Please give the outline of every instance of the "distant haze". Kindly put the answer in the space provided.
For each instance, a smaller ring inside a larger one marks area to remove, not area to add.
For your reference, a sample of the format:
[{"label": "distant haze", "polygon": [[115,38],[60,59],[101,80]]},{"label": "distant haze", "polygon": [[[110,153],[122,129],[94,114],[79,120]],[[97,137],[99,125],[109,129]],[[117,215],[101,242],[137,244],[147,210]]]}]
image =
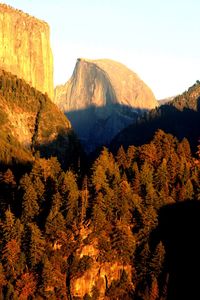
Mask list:
[{"label": "distant haze", "polygon": [[150,87],[158,100],[169,96],[176,95],[184,91],[197,80],[200,79],[199,69],[200,63],[200,42],[199,38],[200,26],[199,16],[200,6],[200,0],[192,0],[188,1],[174,0],[163,1],[159,0],[108,0],[72,0],[36,0],[32,1],[14,0],[5,0],[5,3],[44,20],[49,23],[51,31],[51,41],[54,58],[54,79],[55,85],[66,82],[72,74],[77,57],[84,57],[93,59],[108,58],[119,61],[126,65],[140,76]]}]

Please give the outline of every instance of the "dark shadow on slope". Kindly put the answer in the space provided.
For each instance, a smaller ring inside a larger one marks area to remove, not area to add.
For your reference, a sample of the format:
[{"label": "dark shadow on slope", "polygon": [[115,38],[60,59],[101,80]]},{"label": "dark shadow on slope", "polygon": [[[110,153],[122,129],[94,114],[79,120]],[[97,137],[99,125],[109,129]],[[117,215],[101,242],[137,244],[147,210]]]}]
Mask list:
[{"label": "dark shadow on slope", "polygon": [[35,148],[35,151],[39,151],[41,157],[48,158],[52,156],[57,157],[57,158],[61,165],[64,170],[71,168],[78,172],[80,168],[84,169],[85,165],[86,157],[79,141],[75,134],[71,130],[67,133],[60,132],[57,136],[52,142],[44,144],[37,145]]},{"label": "dark shadow on slope", "polygon": [[[64,170],[70,168],[78,172],[79,172],[81,168],[83,172],[86,167],[86,156],[82,148],[78,139],[72,130],[65,132],[60,131],[55,139],[50,142],[39,144],[36,141],[34,148],[22,146],[20,147],[18,142],[18,149],[14,152],[13,148],[17,148],[16,147],[8,145],[6,155],[4,152],[0,152],[0,172],[5,171],[9,168],[13,171],[16,176],[19,177],[23,174],[30,171],[31,168],[34,161],[34,156],[40,155],[41,158],[45,158],[56,157]],[[26,156],[23,154],[26,153]]]},{"label": "dark shadow on slope", "polygon": [[158,231],[160,240],[162,240],[165,246],[166,252],[165,271],[168,275],[167,300],[195,300],[200,299],[200,290],[199,286],[200,270],[200,236],[199,232],[200,228],[200,201],[187,201],[166,206],[160,209]]},{"label": "dark shadow on slope", "polygon": [[111,143],[110,149],[115,153],[122,144],[126,150],[130,145],[139,146],[143,144],[147,143],[151,141],[155,133],[159,129],[161,129],[167,133],[171,133],[179,139],[187,138],[189,140],[192,150],[195,151],[200,135],[200,98],[196,98],[197,105],[196,109],[184,108],[181,110],[170,104],[165,104],[160,107],[153,110],[146,114],[135,123],[129,126],[123,130],[115,137]]},{"label": "dark shadow on slope", "polygon": [[67,117],[70,121],[75,132],[79,138],[86,152],[90,153],[94,151],[98,148],[104,146],[109,146],[110,142],[120,131],[136,121],[139,115],[141,116],[146,110],[142,110],[138,108],[132,108],[128,106],[117,104],[107,104],[103,107],[91,106],[85,109],[66,112],[65,113]]}]

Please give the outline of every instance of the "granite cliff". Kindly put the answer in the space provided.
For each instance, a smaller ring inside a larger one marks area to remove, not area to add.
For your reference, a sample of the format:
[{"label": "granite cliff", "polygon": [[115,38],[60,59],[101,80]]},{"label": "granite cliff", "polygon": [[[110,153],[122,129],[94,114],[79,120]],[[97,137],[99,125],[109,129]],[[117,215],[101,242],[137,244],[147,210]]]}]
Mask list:
[{"label": "granite cliff", "polygon": [[29,15],[4,4],[0,4],[0,68],[10,72],[23,79],[38,90],[49,95],[51,99],[53,96],[53,59],[50,45],[49,32],[49,28],[48,24]]},{"label": "granite cliff", "polygon": [[157,106],[157,102],[151,90],[136,74],[120,63],[106,59],[98,60],[78,59],[72,76],[66,84],[56,87],[54,95],[54,101],[66,114],[70,120],[84,147],[87,152],[95,150],[98,146],[107,145],[116,134],[135,120],[140,114]]}]

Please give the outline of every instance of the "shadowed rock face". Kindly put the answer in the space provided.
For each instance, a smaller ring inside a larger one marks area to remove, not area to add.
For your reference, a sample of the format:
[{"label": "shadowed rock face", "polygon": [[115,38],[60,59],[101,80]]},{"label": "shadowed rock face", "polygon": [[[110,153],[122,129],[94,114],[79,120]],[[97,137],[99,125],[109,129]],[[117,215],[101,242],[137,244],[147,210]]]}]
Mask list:
[{"label": "shadowed rock face", "polygon": [[107,59],[97,60],[92,60],[78,59],[72,76],[68,82],[64,85],[58,86],[55,90],[54,101],[67,115],[84,146],[85,150],[89,152],[93,151],[96,147],[109,144],[111,140],[118,132],[131,123],[136,120],[138,115],[145,111],[157,107],[157,102],[152,92],[137,75],[122,64]]},{"label": "shadowed rock face", "polygon": [[49,37],[49,28],[48,24],[11,7],[0,3],[0,58],[1,56],[0,64],[0,68],[15,74],[19,77],[24,79],[32,86],[44,93],[48,94],[50,98],[53,98],[53,61]]}]

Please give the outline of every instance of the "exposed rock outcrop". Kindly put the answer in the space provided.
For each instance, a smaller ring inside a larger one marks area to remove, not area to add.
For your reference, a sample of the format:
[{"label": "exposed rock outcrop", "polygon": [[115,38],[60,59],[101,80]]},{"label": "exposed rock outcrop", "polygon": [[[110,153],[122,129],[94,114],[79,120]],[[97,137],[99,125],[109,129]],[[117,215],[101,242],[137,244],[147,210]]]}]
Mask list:
[{"label": "exposed rock outcrop", "polygon": [[27,83],[44,93],[48,94],[50,98],[53,98],[53,59],[50,45],[49,32],[49,28],[48,24],[29,15],[4,4],[0,4],[0,68],[15,74],[19,77],[25,79]]},{"label": "exposed rock outcrop", "polygon": [[[84,244],[90,231],[86,230],[83,227],[84,235],[82,231],[80,234],[83,239],[79,247],[76,251],[75,255],[77,260],[79,260],[79,266],[76,273],[71,274],[70,287],[70,294],[72,298],[77,297],[84,300],[84,296],[88,295],[93,298],[93,293],[95,288],[98,292],[98,297],[94,298],[99,300],[112,299],[106,296],[107,292],[113,283],[113,282],[120,281],[123,272],[126,273],[127,281],[132,287],[134,289],[132,282],[132,275],[133,269],[130,264],[124,264],[118,260],[112,261],[101,261],[100,256],[100,251],[98,248],[98,238],[94,239],[88,244]],[[81,269],[84,260],[87,267],[83,272]],[[88,264],[85,262],[89,261],[91,262]]]},{"label": "exposed rock outcrop", "polygon": [[117,133],[136,119],[138,115],[145,111],[157,107],[157,102],[152,92],[140,78],[133,72],[123,65],[108,59],[94,60],[78,59],[72,76],[68,82],[64,85],[58,86],[55,90],[54,101],[67,115],[84,146],[87,152],[93,151],[96,147],[108,144]]}]

